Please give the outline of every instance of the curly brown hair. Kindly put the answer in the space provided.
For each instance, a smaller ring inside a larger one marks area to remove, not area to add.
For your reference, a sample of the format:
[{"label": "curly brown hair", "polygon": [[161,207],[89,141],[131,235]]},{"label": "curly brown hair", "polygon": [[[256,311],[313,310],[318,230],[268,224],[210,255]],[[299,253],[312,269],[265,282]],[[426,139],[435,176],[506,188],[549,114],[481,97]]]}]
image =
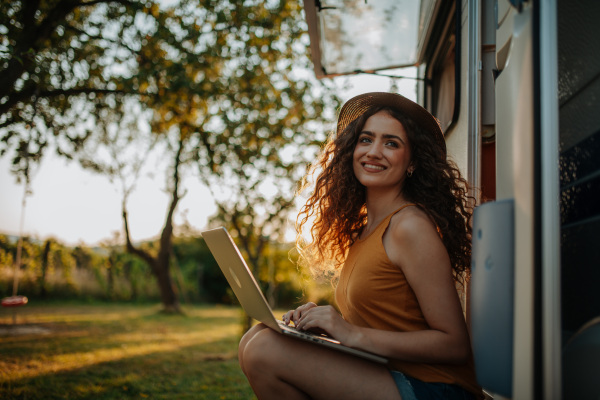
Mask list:
[{"label": "curly brown hair", "polygon": [[[471,228],[470,221],[475,199],[468,194],[468,185],[455,163],[447,159],[445,151],[434,136],[412,120],[395,109],[383,106],[374,106],[352,122],[340,134],[332,133],[318,159],[302,182],[300,192],[310,190],[312,177],[318,172],[313,191],[302,208],[297,219],[297,248],[300,254],[300,264],[309,267],[313,273],[331,273],[343,265],[348,251],[366,224],[366,190],[353,173],[353,153],[360,133],[369,117],[381,111],[385,111],[400,122],[406,131],[411,149],[414,171],[411,177],[404,180],[402,192],[406,200],[419,206],[434,220],[449,256],[456,281],[462,283],[468,278],[471,260]],[[302,231],[308,227],[308,238]]]}]

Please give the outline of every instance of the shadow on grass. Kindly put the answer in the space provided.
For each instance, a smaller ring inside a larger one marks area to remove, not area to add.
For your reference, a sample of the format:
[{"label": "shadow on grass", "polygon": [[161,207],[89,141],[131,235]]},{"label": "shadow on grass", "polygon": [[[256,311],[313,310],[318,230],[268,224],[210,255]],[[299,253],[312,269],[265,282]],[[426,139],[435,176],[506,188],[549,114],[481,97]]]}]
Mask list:
[{"label": "shadow on grass", "polygon": [[[51,334],[8,337],[0,337],[0,395],[1,399],[118,399],[139,398],[162,399],[248,399],[255,398],[237,363],[237,345],[240,335],[240,313],[238,309],[218,307],[199,307],[187,312],[187,316],[178,316],[149,313],[147,308],[125,309],[123,318],[96,318],[98,309],[93,310],[89,318],[72,318],[80,312],[73,313],[59,307],[57,318],[42,324],[53,329]],[[118,308],[107,308],[106,313],[119,313]]]},{"label": "shadow on grass", "polygon": [[155,354],[126,358],[114,361],[97,363],[56,373],[49,372],[33,377],[4,382],[0,390],[1,397],[7,399],[110,399],[137,398],[168,399],[252,399],[252,393],[238,365],[236,356],[229,354],[208,354],[195,346],[191,346],[162,354]]}]

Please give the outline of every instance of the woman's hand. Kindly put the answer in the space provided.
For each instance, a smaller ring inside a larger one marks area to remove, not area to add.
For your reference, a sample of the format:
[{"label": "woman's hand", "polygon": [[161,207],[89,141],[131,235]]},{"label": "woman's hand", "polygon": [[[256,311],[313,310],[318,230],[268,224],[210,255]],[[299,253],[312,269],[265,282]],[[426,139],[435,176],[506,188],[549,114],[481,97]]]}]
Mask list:
[{"label": "woman's hand", "polygon": [[284,321],[288,322],[285,317],[293,317],[295,327],[300,330],[314,331],[320,333],[324,333],[342,343],[347,343],[355,330],[355,327],[344,320],[334,307],[330,306],[318,306],[313,303],[308,303],[293,311],[288,312],[284,317]]},{"label": "woman's hand", "polygon": [[287,325],[291,322],[293,322],[295,327],[296,327],[303,314],[309,310],[309,309],[317,307],[316,303],[309,302],[293,310],[288,311],[282,318],[283,322]]}]

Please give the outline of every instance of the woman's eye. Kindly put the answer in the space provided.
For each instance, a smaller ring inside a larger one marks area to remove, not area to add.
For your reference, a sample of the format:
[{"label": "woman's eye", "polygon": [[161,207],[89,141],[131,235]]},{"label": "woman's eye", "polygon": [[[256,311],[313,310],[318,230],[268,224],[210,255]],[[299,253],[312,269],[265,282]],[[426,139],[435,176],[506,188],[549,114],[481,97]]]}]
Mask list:
[{"label": "woman's eye", "polygon": [[394,141],[391,141],[387,143],[387,146],[396,148],[399,147],[398,143]]}]

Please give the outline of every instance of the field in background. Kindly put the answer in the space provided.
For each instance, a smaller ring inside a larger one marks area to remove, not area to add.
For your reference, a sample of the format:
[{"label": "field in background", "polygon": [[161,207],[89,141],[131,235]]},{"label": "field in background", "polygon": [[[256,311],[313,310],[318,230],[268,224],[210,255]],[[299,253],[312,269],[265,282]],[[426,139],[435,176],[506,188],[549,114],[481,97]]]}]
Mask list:
[{"label": "field in background", "polygon": [[30,304],[18,309],[17,325],[13,327],[11,309],[0,308],[0,399],[254,399],[253,394],[238,365],[237,356],[237,344],[241,335],[242,313],[239,308],[219,306],[188,306],[184,308],[185,315],[166,315],[159,313],[160,306],[119,304],[81,305],[62,304],[36,305]]}]

